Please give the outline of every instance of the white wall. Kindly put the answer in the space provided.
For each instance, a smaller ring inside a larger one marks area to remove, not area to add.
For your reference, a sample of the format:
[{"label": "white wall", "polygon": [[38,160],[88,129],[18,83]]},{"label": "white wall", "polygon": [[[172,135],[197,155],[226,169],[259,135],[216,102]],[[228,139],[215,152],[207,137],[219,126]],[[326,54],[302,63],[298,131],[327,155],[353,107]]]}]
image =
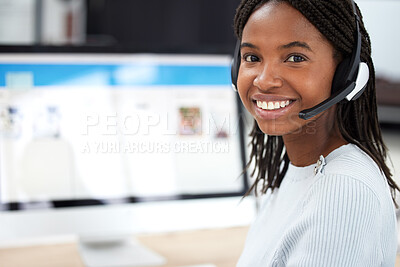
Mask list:
[{"label": "white wall", "polygon": [[34,42],[35,16],[34,17],[35,9],[35,0],[0,0],[0,44],[31,44]]},{"label": "white wall", "polygon": [[[43,6],[42,13],[42,34],[41,39],[43,43],[60,45],[65,44],[74,44],[83,43],[85,38],[85,0],[72,0],[68,1],[60,0],[42,0]],[[72,36],[67,36],[67,17],[68,13],[71,13],[73,18],[72,25]]]},{"label": "white wall", "polygon": [[[71,0],[67,1],[61,0],[42,0],[41,16],[41,33],[40,37],[41,43],[54,45],[71,44],[78,44],[85,42],[85,26],[86,22],[85,13],[85,0]],[[35,30],[36,16],[36,0],[0,0],[0,44],[32,44],[36,42]],[[67,34],[67,15],[72,14],[71,33],[70,37]]]},{"label": "white wall", "polygon": [[372,55],[376,70],[377,75],[382,75],[396,80],[400,80],[400,68],[399,64],[400,56],[399,50],[400,46],[400,1],[392,0],[358,0],[357,2],[363,15],[366,28],[370,35],[372,44]]}]

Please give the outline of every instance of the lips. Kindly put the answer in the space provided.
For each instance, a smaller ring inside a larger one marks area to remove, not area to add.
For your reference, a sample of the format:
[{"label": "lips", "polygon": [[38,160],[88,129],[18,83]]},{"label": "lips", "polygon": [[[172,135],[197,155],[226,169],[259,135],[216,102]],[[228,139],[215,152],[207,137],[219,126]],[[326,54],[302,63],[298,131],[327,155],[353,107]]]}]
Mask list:
[{"label": "lips", "polygon": [[252,97],[255,112],[257,116],[263,119],[270,120],[276,119],[284,115],[289,112],[292,107],[295,100],[287,97],[268,95],[262,94],[258,94]]}]

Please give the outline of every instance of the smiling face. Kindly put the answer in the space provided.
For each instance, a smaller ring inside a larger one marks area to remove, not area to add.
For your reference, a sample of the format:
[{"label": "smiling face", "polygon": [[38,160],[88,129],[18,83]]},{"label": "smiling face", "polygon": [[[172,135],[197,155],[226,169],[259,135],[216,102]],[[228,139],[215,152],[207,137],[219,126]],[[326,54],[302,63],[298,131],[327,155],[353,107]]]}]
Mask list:
[{"label": "smiling face", "polygon": [[256,9],[249,18],[243,30],[241,44],[241,62],[238,77],[238,89],[240,97],[245,107],[253,116],[264,133],[271,135],[286,135],[304,130],[304,126],[312,120],[318,125],[332,124],[335,106],[307,121],[297,117],[300,111],[314,106],[326,99],[330,96],[332,80],[337,64],[334,58],[334,48],[322,35],[301,13],[285,2],[269,2]]}]

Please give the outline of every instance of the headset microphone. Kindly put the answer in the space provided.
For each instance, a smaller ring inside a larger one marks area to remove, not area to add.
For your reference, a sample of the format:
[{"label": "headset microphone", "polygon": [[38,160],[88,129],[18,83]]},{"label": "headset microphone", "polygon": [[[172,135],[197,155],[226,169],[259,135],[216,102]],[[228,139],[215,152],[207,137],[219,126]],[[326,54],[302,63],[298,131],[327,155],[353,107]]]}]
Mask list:
[{"label": "headset microphone", "polygon": [[356,81],[351,81],[348,85],[344,90],[335,92],[329,98],[317,105],[309,109],[303,110],[299,113],[299,117],[305,120],[309,119],[313,117],[323,111],[329,108],[344,99],[347,99],[348,101],[357,99],[362,93],[365,89],[366,84],[369,78],[369,69],[367,64],[362,61],[359,65],[358,73]]},{"label": "headset microphone", "polygon": [[[352,6],[356,21],[356,25],[355,38],[356,44],[350,56],[342,60],[337,67],[334,75],[332,84],[331,95],[328,99],[309,109],[303,110],[299,113],[299,118],[306,120],[311,118],[327,109],[345,99],[349,101],[357,99],[362,94],[366,87],[369,77],[369,69],[367,64],[361,61],[360,54],[361,56],[361,35],[359,27],[359,17],[357,14],[354,1],[352,1]],[[237,86],[237,81],[240,64],[240,41],[238,41],[236,45],[231,71],[232,85],[236,91]]]}]

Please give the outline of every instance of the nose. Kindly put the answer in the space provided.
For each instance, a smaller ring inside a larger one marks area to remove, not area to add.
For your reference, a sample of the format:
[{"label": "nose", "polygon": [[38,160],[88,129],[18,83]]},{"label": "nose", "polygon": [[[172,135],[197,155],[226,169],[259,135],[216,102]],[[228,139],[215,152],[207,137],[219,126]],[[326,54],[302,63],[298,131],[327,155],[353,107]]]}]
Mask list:
[{"label": "nose", "polygon": [[278,69],[271,64],[265,64],[260,71],[256,76],[253,81],[253,85],[261,90],[268,90],[274,88],[278,88],[282,86],[283,82],[282,78],[278,75]]}]

